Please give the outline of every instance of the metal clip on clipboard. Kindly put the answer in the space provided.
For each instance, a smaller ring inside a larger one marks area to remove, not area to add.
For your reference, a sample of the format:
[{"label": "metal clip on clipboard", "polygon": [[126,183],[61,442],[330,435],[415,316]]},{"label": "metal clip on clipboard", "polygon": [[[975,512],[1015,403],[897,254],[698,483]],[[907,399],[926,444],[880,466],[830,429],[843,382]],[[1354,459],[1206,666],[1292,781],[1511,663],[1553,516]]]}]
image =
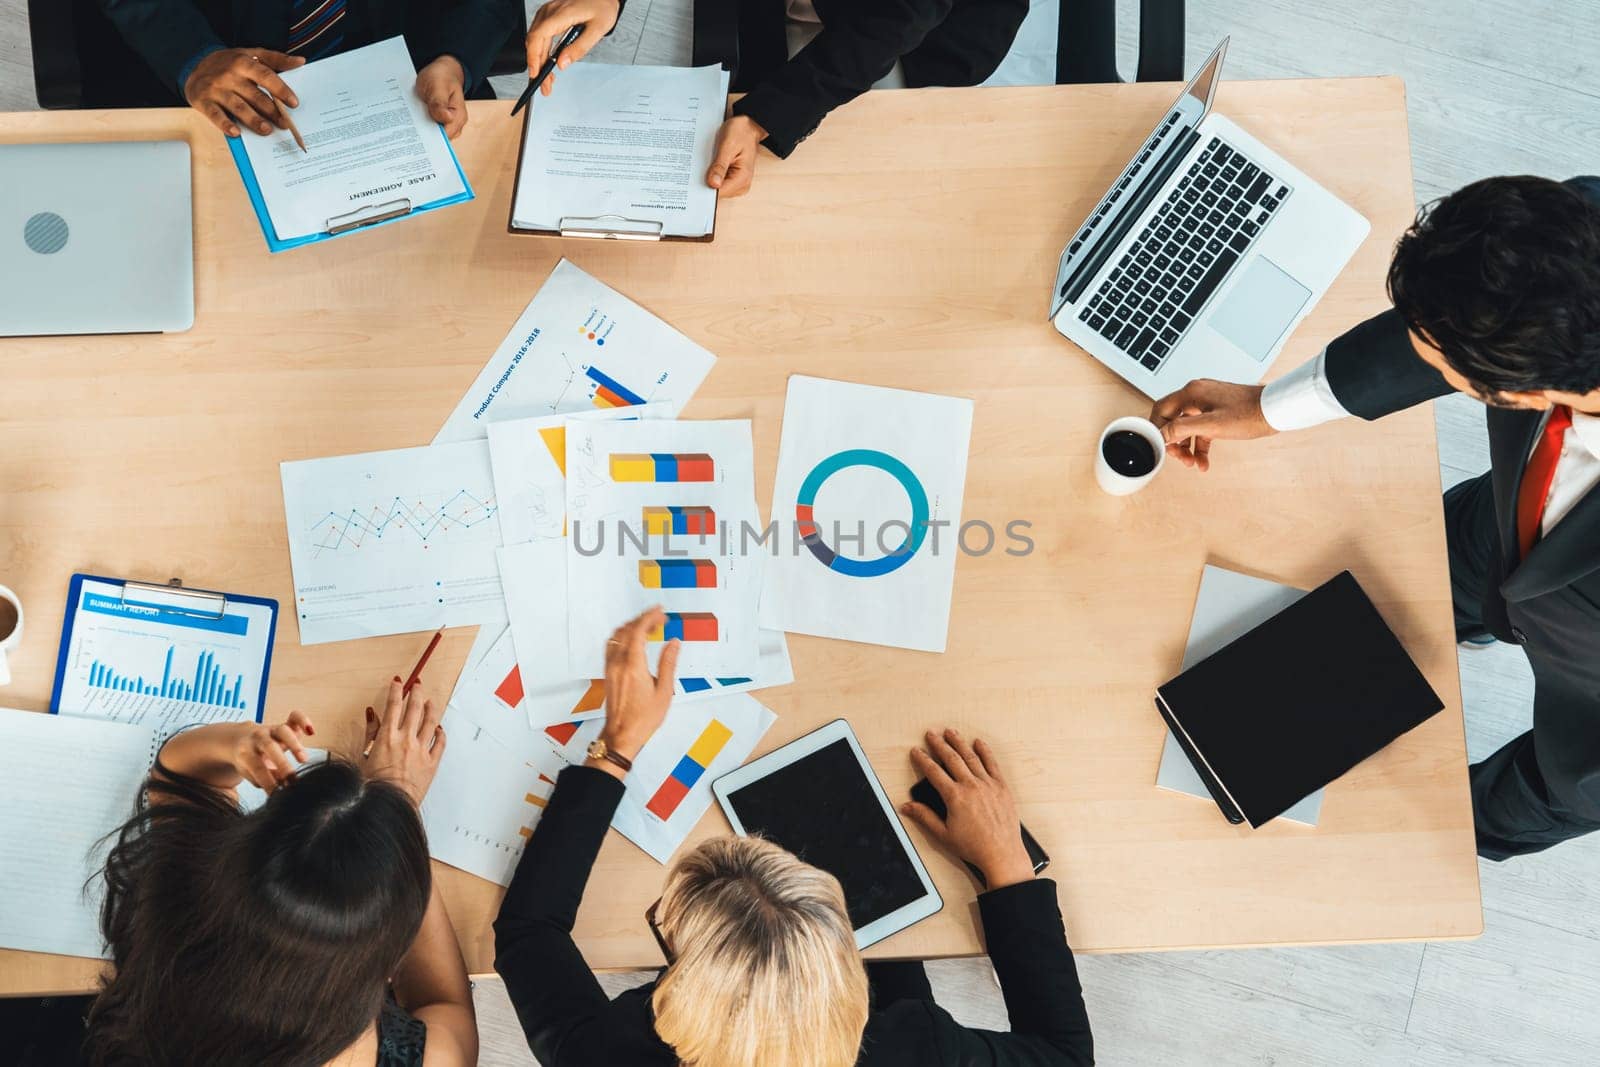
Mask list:
[{"label": "metal clip on clipboard", "polygon": [[330,236],[336,236],[366,226],[386,221],[409,214],[414,209],[409,197],[378,204],[364,205],[348,213],[331,217],[326,220],[326,233]]},{"label": "metal clip on clipboard", "polygon": [[564,217],[559,220],[558,229],[561,237],[571,237],[647,241],[661,241],[664,229],[664,222],[660,220],[635,220],[612,214],[591,217]]},{"label": "metal clip on clipboard", "polygon": [[185,588],[180,578],[172,578],[166,585],[130,581],[124,582],[121,601],[124,606],[155,607],[196,617],[219,619],[224,616],[228,599],[224,593]]}]

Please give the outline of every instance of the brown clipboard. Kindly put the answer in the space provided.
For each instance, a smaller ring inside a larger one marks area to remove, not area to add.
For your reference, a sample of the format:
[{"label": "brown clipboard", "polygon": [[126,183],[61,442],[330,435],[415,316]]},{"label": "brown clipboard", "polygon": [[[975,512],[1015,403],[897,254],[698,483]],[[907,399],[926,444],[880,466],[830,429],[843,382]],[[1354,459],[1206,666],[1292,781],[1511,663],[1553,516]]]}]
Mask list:
[{"label": "brown clipboard", "polygon": [[[508,234],[546,237],[666,242],[711,243],[715,237],[716,215],[721,195],[714,204],[711,232],[701,236],[665,235],[663,220],[632,220],[615,214],[591,217],[561,217],[557,229],[518,228],[514,220],[517,191],[520,186],[529,124],[534,109],[531,105],[525,110],[523,127],[520,137],[510,205],[508,209],[507,230]],[[726,94],[724,100],[724,116],[727,112]]]}]

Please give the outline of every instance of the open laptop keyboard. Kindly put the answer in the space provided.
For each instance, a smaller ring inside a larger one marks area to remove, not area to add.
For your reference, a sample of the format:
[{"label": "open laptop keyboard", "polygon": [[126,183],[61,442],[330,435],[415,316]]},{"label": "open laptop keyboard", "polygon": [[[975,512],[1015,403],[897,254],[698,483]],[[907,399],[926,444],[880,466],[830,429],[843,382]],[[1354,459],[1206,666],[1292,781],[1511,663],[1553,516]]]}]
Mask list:
[{"label": "open laptop keyboard", "polygon": [[1291,190],[1234,148],[1213,137],[1132,243],[1077,317],[1151,372],[1158,370],[1222,280],[1258,237],[1267,222]]}]

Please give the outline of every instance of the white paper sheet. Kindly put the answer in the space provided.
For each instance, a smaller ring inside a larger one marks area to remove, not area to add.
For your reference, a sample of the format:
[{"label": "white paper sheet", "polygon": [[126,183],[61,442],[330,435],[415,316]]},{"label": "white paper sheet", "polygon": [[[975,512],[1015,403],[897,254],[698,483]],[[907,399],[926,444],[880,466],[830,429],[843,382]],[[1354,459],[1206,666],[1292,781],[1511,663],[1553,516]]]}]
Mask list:
[{"label": "white paper sheet", "polygon": [[138,790],[154,758],[157,742],[153,728],[146,726],[0,709],[0,904],[0,947],[94,958],[104,957],[97,912],[105,890],[97,873],[106,858],[99,841],[133,813]]},{"label": "white paper sheet", "polygon": [[[625,781],[626,792],[610,825],[661,864],[665,865],[712,804],[711,784],[717,777],[744,764],[777,716],[748,694],[673,705],[663,725],[639,753]],[[560,751],[567,762],[581,762],[588,744],[598,735],[604,723],[592,719],[576,728]]]},{"label": "white paper sheet", "polygon": [[508,419],[627,406],[648,402],[671,401],[681,412],[717,358],[654,315],[565,260],[560,261],[436,435],[434,444],[484,438],[487,423]]},{"label": "white paper sheet", "polygon": [[628,407],[601,409],[564,415],[539,416],[491,423],[486,427],[496,490],[500,503],[497,513],[504,545],[515,545],[535,539],[559,539],[565,537],[565,426],[568,419],[614,421],[675,417],[675,406],[667,401]]},{"label": "white paper sheet", "polygon": [[548,746],[535,743],[513,748],[506,745],[453,702],[443,718],[448,744],[434,779],[421,807],[431,857],[503,886],[508,885],[527,842],[543,811],[564,761]]},{"label": "white paper sheet", "polygon": [[[759,656],[757,612],[763,551],[753,489],[753,461],[749,421],[647,421],[607,423],[570,422],[567,428],[568,604],[568,647],[572,676],[595,677],[603,674],[606,642],[618,626],[658,603],[668,612],[664,633],[648,647],[652,670],[666,641],[682,628],[679,674],[752,676]],[[666,515],[671,508],[698,510],[693,517]],[[649,532],[659,520],[661,532]]]},{"label": "white paper sheet", "polygon": [[[1207,564],[1203,571],[1181,670],[1185,671],[1301,599],[1306,591]],[[1176,740],[1168,730],[1158,773],[1157,786],[1212,801],[1211,794]],[[1311,826],[1318,824],[1324,791],[1320,789],[1285,811],[1280,817]]]},{"label": "white paper sheet", "polygon": [[526,126],[512,218],[516,227],[540,230],[593,227],[670,236],[702,237],[712,232],[717,196],[705,181],[728,93],[728,73],[720,66],[693,68],[611,65],[588,60],[560,73],[560,89],[549,97],[535,97]]},{"label": "white paper sheet", "polygon": [[242,142],[278,238],[287,240],[326,232],[330,218],[408,198],[417,208],[467,191],[442,127],[432,120],[414,90],[415,72],[403,38],[398,37],[323,59],[279,75],[298,96],[299,107],[287,110],[307,145],[303,153],[288,130],[276,130],[264,137],[242,127]]},{"label": "white paper sheet", "polygon": [[123,585],[85,579],[74,612],[72,635],[64,652],[59,709],[62,714],[152,726],[162,739],[185,726],[202,722],[260,721],[260,698],[272,628],[272,613],[268,606],[230,601],[221,618],[210,618],[153,606],[125,603]]},{"label": "white paper sheet", "polygon": [[501,628],[507,623],[494,553],[500,539],[487,442],[472,442],[282,463],[281,471],[301,642],[305,644],[474,624]]},{"label": "white paper sheet", "polygon": [[768,562],[761,606],[762,626],[793,632],[934,652],[945,650],[958,542],[972,414],[972,400],[797,376],[789,378],[772,509],[778,547],[776,558]]}]

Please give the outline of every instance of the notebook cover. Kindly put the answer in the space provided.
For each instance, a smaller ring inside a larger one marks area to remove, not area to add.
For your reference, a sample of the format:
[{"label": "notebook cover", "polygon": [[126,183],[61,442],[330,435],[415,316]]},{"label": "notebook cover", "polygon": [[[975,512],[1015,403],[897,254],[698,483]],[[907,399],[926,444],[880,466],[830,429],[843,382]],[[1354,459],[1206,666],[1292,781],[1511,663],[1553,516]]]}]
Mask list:
[{"label": "notebook cover", "polygon": [[1348,570],[1158,689],[1156,704],[1226,814],[1233,805],[1252,827],[1259,827],[1443,709],[1443,704]]}]

